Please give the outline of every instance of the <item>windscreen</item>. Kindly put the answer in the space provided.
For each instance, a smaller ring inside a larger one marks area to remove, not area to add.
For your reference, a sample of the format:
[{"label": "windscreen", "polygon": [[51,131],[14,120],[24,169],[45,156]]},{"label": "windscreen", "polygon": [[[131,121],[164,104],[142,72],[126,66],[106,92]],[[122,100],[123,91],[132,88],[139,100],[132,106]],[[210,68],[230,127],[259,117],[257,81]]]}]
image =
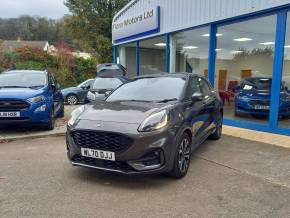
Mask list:
[{"label": "windscreen", "polygon": [[179,99],[182,94],[185,84],[186,80],[182,78],[167,78],[161,77],[159,78],[142,78],[126,84],[122,86],[110,95],[107,99],[107,101],[162,101],[168,99]]},{"label": "windscreen", "polygon": [[7,87],[5,88],[14,87],[21,87],[19,88],[28,87],[26,88],[33,87],[42,87],[46,85],[47,83],[47,78],[45,74],[43,73],[24,72],[22,73],[14,73],[10,72],[12,73],[6,73],[0,74],[0,88]]},{"label": "windscreen", "polygon": [[272,85],[272,79],[268,78],[247,78],[249,79],[245,80],[245,83],[242,88],[244,90],[249,90],[253,89],[260,90],[270,90]]}]

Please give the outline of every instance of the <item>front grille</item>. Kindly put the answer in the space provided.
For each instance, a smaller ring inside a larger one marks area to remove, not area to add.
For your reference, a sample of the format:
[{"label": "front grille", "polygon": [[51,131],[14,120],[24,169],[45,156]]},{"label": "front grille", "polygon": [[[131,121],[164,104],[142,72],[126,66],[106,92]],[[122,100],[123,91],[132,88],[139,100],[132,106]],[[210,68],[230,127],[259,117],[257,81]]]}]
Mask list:
[{"label": "front grille", "polygon": [[83,164],[91,166],[103,168],[108,169],[121,171],[126,172],[133,171],[134,169],[129,165],[125,162],[121,161],[116,161],[102,160],[93,158],[85,157],[79,155],[75,155],[72,159],[72,162]]},{"label": "front grille", "polygon": [[23,110],[29,108],[30,105],[27,102],[19,100],[0,100],[0,111],[16,111]]},{"label": "front grille", "polygon": [[102,150],[114,152],[121,152],[127,150],[131,145],[133,141],[129,137],[119,134],[115,133],[103,132],[95,131],[81,130],[77,130],[72,133],[73,138],[76,145],[80,147]]},{"label": "front grille", "polygon": [[270,100],[250,100],[249,103],[253,106],[257,105],[266,106],[270,106]]}]

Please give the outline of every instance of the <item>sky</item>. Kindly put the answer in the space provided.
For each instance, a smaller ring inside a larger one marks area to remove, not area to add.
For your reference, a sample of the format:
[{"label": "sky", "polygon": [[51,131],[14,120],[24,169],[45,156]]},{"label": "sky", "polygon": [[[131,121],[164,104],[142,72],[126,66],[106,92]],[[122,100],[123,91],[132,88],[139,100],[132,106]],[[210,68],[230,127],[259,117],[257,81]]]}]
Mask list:
[{"label": "sky", "polygon": [[67,9],[63,4],[64,0],[0,0],[0,17],[3,18],[13,18],[21,16],[19,15],[24,15],[37,16],[46,17],[55,19],[60,18],[64,15],[69,13]]}]

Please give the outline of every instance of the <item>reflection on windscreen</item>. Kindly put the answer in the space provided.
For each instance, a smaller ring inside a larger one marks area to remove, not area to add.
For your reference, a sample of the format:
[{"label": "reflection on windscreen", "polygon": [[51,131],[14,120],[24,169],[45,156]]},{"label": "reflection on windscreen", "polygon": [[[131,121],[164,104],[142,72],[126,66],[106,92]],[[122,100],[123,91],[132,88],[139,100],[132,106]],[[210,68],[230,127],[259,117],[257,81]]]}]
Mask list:
[{"label": "reflection on windscreen", "polygon": [[46,75],[43,73],[32,73],[26,72],[24,73],[10,73],[0,74],[0,87],[41,87],[46,85]]},{"label": "reflection on windscreen", "polygon": [[126,84],[121,87],[114,92],[108,97],[107,101],[161,101],[167,99],[179,99],[182,93],[185,84],[185,80],[181,78],[144,78]]},{"label": "reflection on windscreen", "polygon": [[[250,90],[254,89],[259,90],[267,90],[267,91],[271,90],[272,84],[272,79],[268,78],[249,78],[245,80],[245,83],[242,88],[244,89],[242,90]],[[281,90],[287,89],[286,88],[285,83],[283,80],[281,83]]]},{"label": "reflection on windscreen", "polygon": [[122,81],[120,79],[116,78],[96,78],[94,82],[93,87],[92,89],[95,90],[113,90],[117,88],[121,85],[122,85]]}]

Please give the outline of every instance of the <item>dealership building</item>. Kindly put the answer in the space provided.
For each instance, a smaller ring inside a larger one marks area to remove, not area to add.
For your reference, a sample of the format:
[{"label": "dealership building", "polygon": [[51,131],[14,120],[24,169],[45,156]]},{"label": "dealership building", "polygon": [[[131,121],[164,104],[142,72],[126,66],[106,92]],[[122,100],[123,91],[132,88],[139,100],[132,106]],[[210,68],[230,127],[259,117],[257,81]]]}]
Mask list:
[{"label": "dealership building", "polygon": [[[286,135],[290,135],[290,110],[290,0],[133,0],[114,16],[112,27],[112,34],[114,49],[114,62],[123,64],[127,69],[129,77],[165,72],[169,73],[178,72],[185,72],[198,74],[206,76],[225,101],[224,112],[224,124],[233,126]],[[240,101],[247,100],[248,113],[243,114],[237,113],[237,106],[234,101],[238,91],[242,89],[241,82],[246,78],[258,78],[258,81],[268,83],[269,87],[264,87],[265,90],[256,90],[256,86],[246,86],[248,95],[240,97]]]}]

